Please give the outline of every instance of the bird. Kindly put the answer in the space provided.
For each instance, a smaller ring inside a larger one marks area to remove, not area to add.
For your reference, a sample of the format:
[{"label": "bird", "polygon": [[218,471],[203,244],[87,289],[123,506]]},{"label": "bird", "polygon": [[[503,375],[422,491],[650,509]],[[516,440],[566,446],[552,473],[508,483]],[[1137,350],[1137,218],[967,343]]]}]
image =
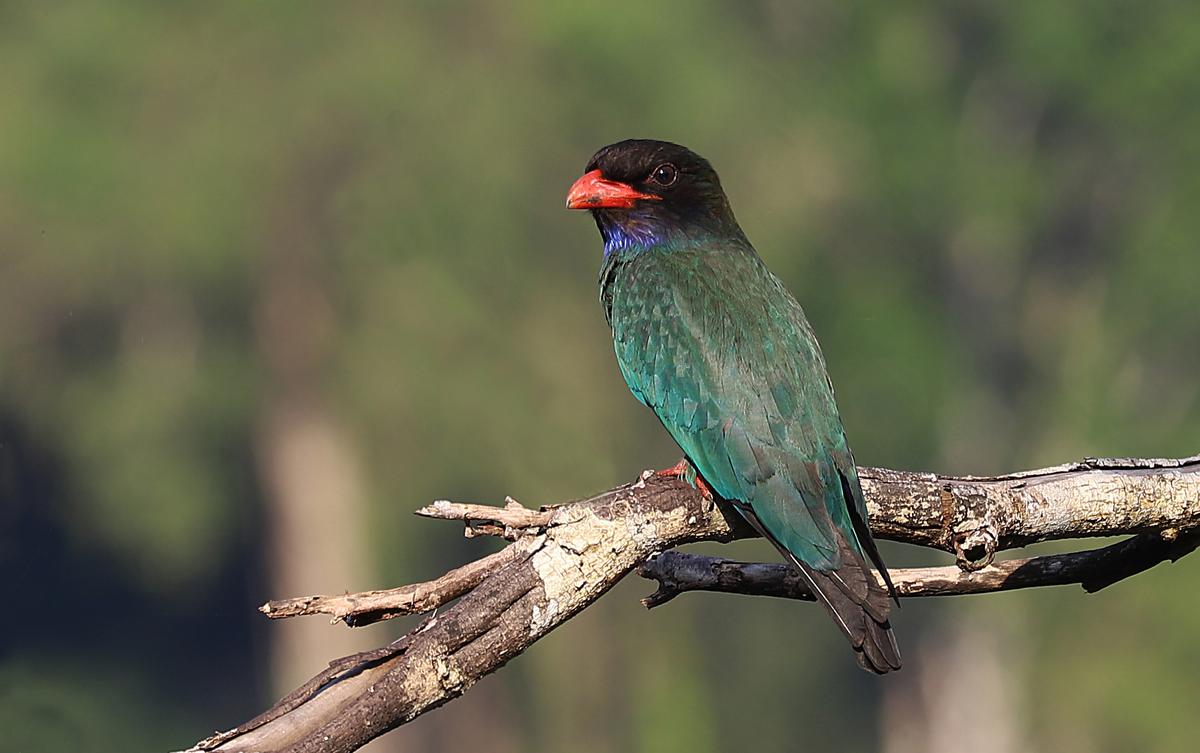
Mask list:
[{"label": "bird", "polygon": [[[604,254],[599,274],[600,301],[611,330],[619,370],[634,397],[652,410],[685,455],[678,465],[659,473],[685,478],[710,499],[715,495],[733,508],[796,569],[849,641],[861,667],[879,675],[901,668],[901,655],[888,618],[896,591],[870,532],[864,496],[818,341],[799,303],[763,261],[738,224],[717,173],[708,161],[684,146],[659,140],[629,139],[603,147],[594,154],[568,192],[567,208],[590,211],[602,237]],[[883,585],[873,576],[868,560],[880,571]]]}]

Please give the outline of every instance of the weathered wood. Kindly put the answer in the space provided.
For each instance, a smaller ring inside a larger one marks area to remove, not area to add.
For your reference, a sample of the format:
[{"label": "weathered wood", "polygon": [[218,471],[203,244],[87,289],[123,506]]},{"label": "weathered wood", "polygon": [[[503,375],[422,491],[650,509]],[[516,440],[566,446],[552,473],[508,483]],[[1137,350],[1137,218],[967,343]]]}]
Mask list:
[{"label": "weathered wood", "polygon": [[332,616],[331,622],[343,621],[354,628],[405,615],[426,613],[465,594],[480,584],[484,578],[513,561],[527,554],[537,540],[527,536],[514,545],[453,570],[434,580],[395,588],[329,596],[317,595],[269,601],[258,609],[272,620],[304,615],[327,614]]},{"label": "weathered wood", "polygon": [[[647,561],[653,554],[698,540],[725,541],[755,535],[735,517],[676,479],[647,476],[589,499],[533,511],[510,502],[504,509],[444,502],[421,510],[424,515],[464,521],[469,531],[514,539],[507,549],[430,582],[384,592],[289,600],[288,614],[329,613],[358,625],[392,611],[430,609],[462,596],[393,645],[340,660],[257,719],[198,743],[192,750],[249,751],[353,751],[375,737],[453,699],[587,606],[640,564],[650,577],[665,576],[651,606],[685,590],[712,589],[803,598],[783,566],[736,563],[673,553]],[[951,477],[868,468],[860,469],[876,536],[957,553],[959,567],[906,569],[901,592],[911,595],[975,593],[1004,588],[1079,583],[1092,590],[1193,550],[1200,533],[1200,456],[1181,460],[1096,460],[991,478]],[[1095,551],[992,564],[995,552],[1042,540],[1131,534],[1130,540]]]},{"label": "weathered wood", "polygon": [[863,467],[860,471],[875,536],[941,549],[958,554],[960,565],[988,564],[996,551],[1054,539],[1123,535],[1172,527],[1184,529],[1200,524],[1200,507],[1196,494],[1200,456],[1181,459],[1091,459],[1050,468],[990,477],[950,477]]},{"label": "weathered wood", "polygon": [[[971,571],[956,566],[890,569],[890,577],[900,597],[922,597],[978,594],[1045,586],[1079,584],[1087,591],[1093,592],[1166,561],[1175,561],[1195,550],[1200,543],[1200,527],[1175,536],[1170,531],[1141,534],[1103,548],[1078,552],[1002,561]],[[638,575],[659,582],[659,589],[641,601],[648,609],[658,606],[686,591],[709,591],[816,601],[804,579],[791,567],[781,563],[744,563],[717,557],[684,553],[672,550],[650,558],[638,568]],[[883,586],[883,579],[875,572],[876,580]]]}]

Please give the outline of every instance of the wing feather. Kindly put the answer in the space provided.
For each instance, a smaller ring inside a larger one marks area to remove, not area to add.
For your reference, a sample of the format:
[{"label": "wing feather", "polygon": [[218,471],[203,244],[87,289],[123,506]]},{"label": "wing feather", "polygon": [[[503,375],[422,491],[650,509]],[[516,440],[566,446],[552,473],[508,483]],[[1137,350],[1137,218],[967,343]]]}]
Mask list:
[{"label": "wing feather", "polygon": [[886,595],[867,570],[866,557],[879,568],[891,591],[891,581],[869,533],[865,504],[819,346],[799,305],[754,253],[700,248],[645,254],[624,262],[620,270],[606,272],[615,348],[622,373],[634,395],[652,409],[705,480],[724,498],[739,501],[744,514],[799,568],[851,641],[865,666],[882,672],[900,665],[888,624]]}]

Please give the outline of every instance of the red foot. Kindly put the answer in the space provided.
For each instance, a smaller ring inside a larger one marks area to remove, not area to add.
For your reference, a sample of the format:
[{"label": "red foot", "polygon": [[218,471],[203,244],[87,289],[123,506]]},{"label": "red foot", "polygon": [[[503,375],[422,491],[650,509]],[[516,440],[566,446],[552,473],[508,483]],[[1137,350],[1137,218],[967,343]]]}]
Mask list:
[{"label": "red foot", "polygon": [[[669,468],[655,472],[660,476],[685,479],[689,475],[690,467],[686,458],[680,460],[676,465]],[[714,499],[714,492],[704,479],[697,473],[695,477],[695,487],[702,495],[706,500],[711,501]]]}]

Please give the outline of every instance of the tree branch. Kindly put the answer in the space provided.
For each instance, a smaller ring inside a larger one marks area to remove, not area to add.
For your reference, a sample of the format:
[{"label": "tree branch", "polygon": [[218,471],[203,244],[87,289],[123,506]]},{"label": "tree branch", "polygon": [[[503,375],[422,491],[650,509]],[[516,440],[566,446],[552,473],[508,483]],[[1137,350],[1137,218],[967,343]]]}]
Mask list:
[{"label": "tree branch", "polygon": [[[644,603],[652,607],[691,589],[803,598],[809,597],[784,565],[739,563],[663,550],[698,541],[726,541],[755,535],[735,514],[709,502],[680,481],[644,474],[641,479],[591,498],[539,510],[525,508],[510,500],[504,508],[442,502],[420,510],[424,516],[464,521],[469,535],[498,535],[513,541],[508,547],[429,582],[395,589],[329,597],[314,596],[269,603],[261,609],[272,617],[323,613],[353,625],[439,608],[457,597],[459,601],[424,621],[401,640],[377,650],[343,658],[254,720],[198,743],[192,751],[353,751],[377,736],[451,700],[587,606],[635,568],[661,585]],[[961,594],[1074,583],[1093,591],[1166,560],[1177,560],[1200,545],[1200,458],[1176,460],[1100,459],[996,477],[952,477],[869,468],[860,469],[875,536],[952,552],[959,566],[892,571],[902,596]],[[1044,540],[1132,534],[1128,540],[1096,550],[992,563],[996,552]]]},{"label": "tree branch", "polygon": [[329,596],[309,596],[270,601],[258,609],[272,619],[325,613],[332,615],[331,624],[342,620],[352,627],[359,627],[400,616],[430,612],[475,588],[488,576],[515,560],[528,555],[531,549],[540,543],[535,537],[524,537],[511,546],[451,571],[434,580],[390,589]]},{"label": "tree branch", "polygon": [[[890,569],[890,576],[900,597],[920,597],[977,594],[1055,585],[1080,584],[1087,592],[1094,592],[1165,561],[1175,561],[1200,546],[1199,528],[1173,535],[1169,532],[1141,534],[1109,546],[1086,551],[997,562],[974,571],[966,571],[958,566]],[[709,556],[668,551],[648,559],[636,570],[641,577],[658,581],[659,589],[643,599],[642,604],[648,608],[656,607],[687,591],[711,591],[816,601],[803,579],[791,566],[778,563],[747,563]],[[881,576],[875,573],[878,582],[884,586]]]}]

